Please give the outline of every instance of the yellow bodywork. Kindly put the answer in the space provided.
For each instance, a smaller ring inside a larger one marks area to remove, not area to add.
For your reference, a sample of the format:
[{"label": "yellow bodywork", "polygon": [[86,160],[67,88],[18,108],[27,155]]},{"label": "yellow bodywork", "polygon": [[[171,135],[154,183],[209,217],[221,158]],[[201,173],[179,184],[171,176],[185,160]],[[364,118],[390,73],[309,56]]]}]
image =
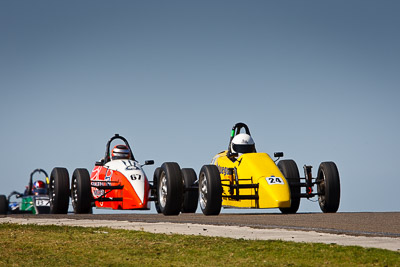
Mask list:
[{"label": "yellow bodywork", "polygon": [[[288,183],[279,169],[267,153],[246,153],[234,160],[227,157],[227,150],[218,154],[213,159],[211,163],[216,165],[219,170],[223,189],[222,200],[222,205],[226,207],[251,208],[286,208],[290,207],[290,191]],[[237,184],[236,180],[241,186],[250,188],[241,188],[237,190],[233,187]],[[234,196],[241,196],[248,199],[240,199]],[[252,188],[258,186],[258,188]]]}]

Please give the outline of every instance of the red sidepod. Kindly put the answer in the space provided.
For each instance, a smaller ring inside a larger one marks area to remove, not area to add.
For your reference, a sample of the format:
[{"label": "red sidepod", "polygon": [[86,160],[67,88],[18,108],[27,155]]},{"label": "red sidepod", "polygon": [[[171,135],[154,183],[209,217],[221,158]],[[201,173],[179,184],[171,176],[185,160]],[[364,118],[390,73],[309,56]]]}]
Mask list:
[{"label": "red sidepod", "polygon": [[131,184],[127,177],[118,171],[112,170],[102,166],[96,166],[91,173],[91,186],[92,195],[95,200],[95,206],[99,208],[109,208],[117,210],[146,209],[148,209],[147,207],[150,187],[149,183],[146,178],[143,184],[144,188],[144,196],[142,201]]}]

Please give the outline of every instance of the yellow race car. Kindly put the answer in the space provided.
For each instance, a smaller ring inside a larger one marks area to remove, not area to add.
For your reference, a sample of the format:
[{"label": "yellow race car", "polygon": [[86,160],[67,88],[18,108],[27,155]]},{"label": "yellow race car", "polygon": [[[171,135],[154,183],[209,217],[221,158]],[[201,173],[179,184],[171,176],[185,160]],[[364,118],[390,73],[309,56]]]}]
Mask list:
[{"label": "yellow race car", "polygon": [[[304,165],[304,177],[300,177],[297,165],[294,160],[281,160],[275,164],[284,153],[280,152],[274,153],[275,161],[266,153],[256,153],[255,145],[247,125],[243,123],[238,123],[233,126],[230,139],[228,150],[218,153],[212,160],[211,165],[204,165],[201,169],[198,181],[200,206],[204,215],[219,215],[221,207],[246,208],[254,208],[258,209],[271,208],[279,208],[282,213],[296,213],[300,204],[300,198],[311,198],[317,196],[321,210],[325,212],[336,212],[339,206],[340,198],[340,182],[338,170],[334,162],[322,162],[319,167],[316,178],[312,177],[311,166]],[[240,133],[243,128],[245,133]],[[316,185],[316,192],[313,190]]]}]

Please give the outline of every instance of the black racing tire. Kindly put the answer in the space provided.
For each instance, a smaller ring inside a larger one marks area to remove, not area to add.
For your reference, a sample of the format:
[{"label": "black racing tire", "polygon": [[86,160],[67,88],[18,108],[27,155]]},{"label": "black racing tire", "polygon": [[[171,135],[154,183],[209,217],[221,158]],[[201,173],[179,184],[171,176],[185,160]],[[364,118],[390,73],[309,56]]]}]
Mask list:
[{"label": "black racing tire", "polygon": [[191,168],[183,168],[182,170],[183,184],[184,187],[183,200],[181,211],[183,213],[195,213],[197,209],[198,203],[199,192],[196,190],[191,189],[195,182],[196,182],[197,178],[195,171]]},{"label": "black racing tire", "polygon": [[317,187],[318,199],[321,210],[325,213],[334,213],[338,210],[340,202],[340,179],[338,170],[336,164],[333,162],[322,162],[319,167],[316,181],[317,183]]},{"label": "black racing tire", "polygon": [[83,168],[79,168],[74,171],[71,182],[71,200],[73,209],[75,214],[90,214],[92,211],[92,202],[91,185],[90,176],[88,170]]},{"label": "black racing tire", "polygon": [[222,205],[222,188],[220,174],[218,168],[214,165],[204,165],[201,169],[199,176],[199,200],[201,209],[204,215],[219,215]]},{"label": "black racing tire", "polygon": [[161,174],[161,167],[159,167],[155,169],[153,177],[153,185],[155,188],[155,190],[156,200],[154,201],[156,210],[158,214],[162,213],[160,205],[158,199],[158,181]]},{"label": "black racing tire", "polygon": [[180,167],[177,163],[173,162],[164,162],[161,167],[161,171],[158,182],[157,187],[157,198],[159,202],[160,209],[163,214],[168,216],[171,215],[179,215],[182,206],[183,196],[183,186],[182,173]]},{"label": "black racing tire", "polygon": [[69,198],[70,193],[69,184],[69,176],[68,172],[66,168],[54,168],[51,173],[50,178],[49,190],[50,206],[50,214],[68,214]]},{"label": "black racing tire", "polygon": [[298,211],[300,204],[300,196],[301,192],[300,181],[300,177],[297,165],[295,161],[290,159],[288,160],[282,160],[278,162],[278,167],[284,176],[286,180],[289,184],[290,192],[291,206],[288,208],[279,208],[282,213],[285,214],[294,214]]},{"label": "black racing tire", "polygon": [[8,211],[8,201],[6,196],[4,195],[0,195],[0,215],[6,215]]}]

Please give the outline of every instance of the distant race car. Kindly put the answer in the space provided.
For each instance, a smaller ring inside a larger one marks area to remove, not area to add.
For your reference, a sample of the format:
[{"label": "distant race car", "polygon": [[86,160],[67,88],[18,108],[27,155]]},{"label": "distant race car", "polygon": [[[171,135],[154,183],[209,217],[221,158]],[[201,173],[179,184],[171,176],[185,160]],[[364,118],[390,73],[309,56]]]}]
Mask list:
[{"label": "distant race car", "polygon": [[[24,194],[16,191],[11,192],[7,198],[5,195],[0,195],[0,214],[15,213],[45,214],[50,212],[50,200],[49,200],[47,183],[48,177],[47,173],[42,169],[36,169],[31,173],[28,185],[26,188]],[[45,181],[41,180],[33,181],[33,175],[36,173],[41,173],[45,175]]]},{"label": "distant race car", "polygon": [[[262,209],[267,208],[279,208],[282,213],[296,213],[300,204],[300,198],[311,198],[317,196],[321,210],[325,212],[336,212],[339,206],[340,198],[340,182],[338,169],[334,162],[322,162],[319,167],[316,178],[312,177],[311,166],[304,165],[305,177],[300,177],[297,165],[294,160],[282,160],[275,164],[283,155],[282,151],[275,153],[276,161],[272,160],[268,154],[256,152],[255,145],[247,125],[243,123],[236,123],[232,129],[228,150],[218,153],[212,160],[211,165],[204,165],[200,171],[198,184],[199,190],[199,201],[202,212],[206,215],[219,215],[221,207],[248,208]],[[245,129],[245,133],[241,133],[241,129]],[[317,190],[313,191],[315,186]]]},{"label": "distant race car", "polygon": [[[49,192],[50,198],[50,212],[64,214],[68,212],[69,200],[70,196],[74,213],[92,213],[92,207],[101,208],[107,208],[115,210],[149,210],[151,201],[155,202],[158,211],[166,215],[178,215],[183,205],[183,196],[184,189],[182,172],[178,164],[174,162],[169,162],[163,163],[161,167],[156,169],[156,178],[151,185],[142,167],[146,165],[150,165],[154,164],[154,160],[147,160],[144,164],[140,164],[134,157],[127,140],[116,133],[107,143],[106,148],[105,157],[96,163],[90,175],[87,169],[79,168],[74,170],[71,181],[71,188],[69,188],[69,175],[67,169],[63,168],[54,168],[50,176]],[[118,139],[122,140],[125,145],[115,145],[110,154],[110,148],[111,142]]]}]

